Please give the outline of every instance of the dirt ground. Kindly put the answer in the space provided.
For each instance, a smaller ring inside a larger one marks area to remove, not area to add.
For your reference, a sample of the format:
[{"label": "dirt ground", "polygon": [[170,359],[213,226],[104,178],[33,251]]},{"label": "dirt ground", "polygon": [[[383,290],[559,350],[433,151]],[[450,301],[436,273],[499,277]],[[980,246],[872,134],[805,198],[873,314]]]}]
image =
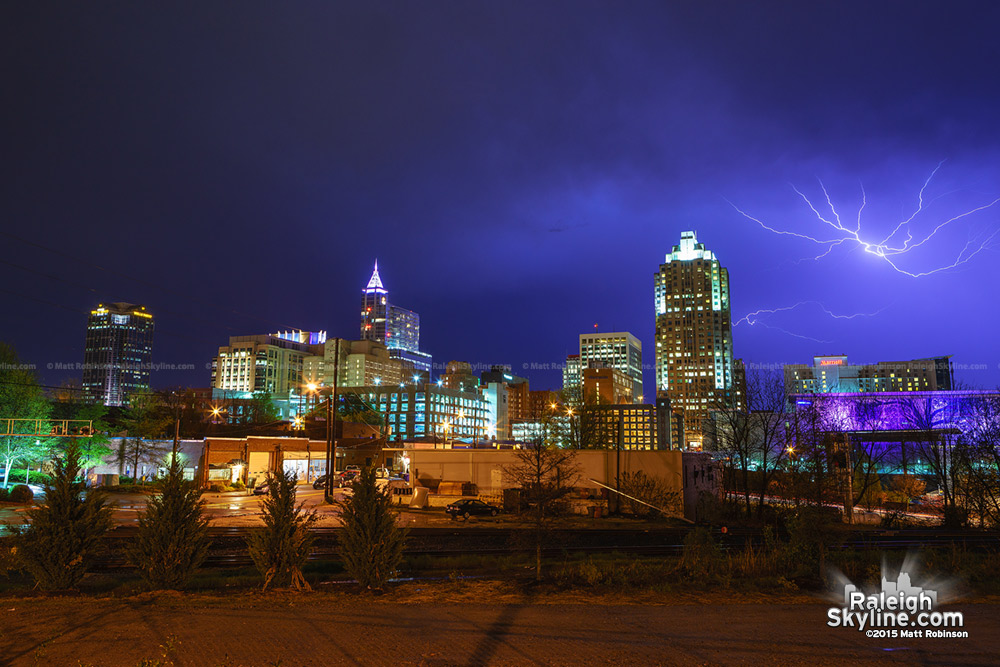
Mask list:
[{"label": "dirt ground", "polygon": [[281,665],[285,667],[324,665],[691,665],[717,664],[778,665],[806,664],[995,664],[1000,651],[1000,604],[993,600],[951,606],[965,614],[966,639],[872,639],[853,629],[826,627],[827,603],[804,596],[672,595],[596,596],[582,590],[568,593],[527,593],[489,582],[457,582],[432,585],[409,583],[377,598],[335,586],[311,593],[146,594],[125,598],[41,597],[0,599],[0,664],[98,666],[164,665],[221,667]]}]

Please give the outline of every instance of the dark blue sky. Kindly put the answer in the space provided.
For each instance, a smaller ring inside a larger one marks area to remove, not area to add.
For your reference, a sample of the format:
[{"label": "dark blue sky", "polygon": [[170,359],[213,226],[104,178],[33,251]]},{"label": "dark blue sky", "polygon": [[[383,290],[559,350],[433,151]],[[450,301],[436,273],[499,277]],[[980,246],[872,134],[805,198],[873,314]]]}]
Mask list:
[{"label": "dark blue sky", "polygon": [[[879,240],[913,211],[926,176],[945,161],[924,194],[926,209],[912,224],[915,241],[947,219],[1000,197],[1000,41],[996,37],[1000,6],[992,2],[573,2],[7,3],[0,12],[0,42],[4,71],[1,261],[2,337],[54,383],[77,373],[47,366],[82,361],[86,311],[101,300],[142,302],[158,317],[154,361],[196,365],[196,371],[155,373],[154,386],[210,384],[206,365],[228,336],[297,327],[356,337],[360,294],[376,257],[393,302],[421,313],[423,346],[440,362],[558,364],[593,325],[636,333],[653,365],[653,273],[682,230],[694,229],[730,270],[734,321],[752,311],[818,300],[833,314],[879,313],[870,317],[834,320],[813,303],[735,328],[736,356],[762,363],[802,362],[819,353],[847,353],[855,362],[952,354],[957,364],[985,364],[958,377],[984,387],[1000,382],[994,334],[998,252],[988,248],[954,270],[916,278],[897,272],[882,259],[847,242],[819,261],[795,262],[825,250],[803,239],[769,232],[736,212],[731,203],[777,229],[834,239],[789,185],[822,202],[821,178],[847,224],[867,192],[862,237]],[[1000,228],[999,204],[949,225],[897,263],[912,274],[952,264],[969,239],[979,242]],[[527,371],[535,388],[558,387],[559,372]]]}]

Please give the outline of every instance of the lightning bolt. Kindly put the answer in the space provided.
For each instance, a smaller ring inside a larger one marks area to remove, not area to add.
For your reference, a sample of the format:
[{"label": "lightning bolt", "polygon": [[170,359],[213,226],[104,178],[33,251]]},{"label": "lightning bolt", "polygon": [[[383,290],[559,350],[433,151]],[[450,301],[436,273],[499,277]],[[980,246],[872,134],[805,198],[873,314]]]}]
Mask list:
[{"label": "lightning bolt", "polygon": [[820,302],[812,300],[806,300],[792,305],[769,309],[759,309],[748,314],[733,323],[734,328],[745,322],[749,326],[759,325],[782,332],[788,335],[820,343],[832,343],[833,341],[819,339],[790,331],[767,323],[761,317],[794,310],[807,305],[817,305],[822,312],[833,319],[839,319],[848,320],[860,317],[872,317],[881,313],[885,307],[870,313],[837,314]]},{"label": "lightning bolt", "polygon": [[792,189],[803,201],[821,224],[832,229],[825,237],[775,228],[728,201],[738,213],[774,234],[791,236],[809,241],[824,248],[823,252],[809,259],[818,260],[828,256],[834,249],[846,244],[853,245],[882,260],[898,273],[911,277],[918,278],[950,270],[967,263],[984,250],[994,247],[994,241],[1000,232],[1000,228],[987,235],[980,234],[969,238],[962,249],[951,263],[922,271],[911,271],[899,266],[899,257],[927,243],[943,229],[955,222],[991,208],[1000,202],[1000,198],[949,218],[939,223],[923,235],[914,235],[913,223],[929,203],[925,198],[926,190],[945,161],[941,161],[934,169],[924,182],[917,195],[916,207],[910,215],[897,223],[890,233],[879,241],[867,237],[862,230],[862,218],[868,199],[862,184],[861,189],[861,203],[853,225],[845,224],[823,182],[817,179],[825,201],[825,206],[817,206],[808,196],[793,185]]}]

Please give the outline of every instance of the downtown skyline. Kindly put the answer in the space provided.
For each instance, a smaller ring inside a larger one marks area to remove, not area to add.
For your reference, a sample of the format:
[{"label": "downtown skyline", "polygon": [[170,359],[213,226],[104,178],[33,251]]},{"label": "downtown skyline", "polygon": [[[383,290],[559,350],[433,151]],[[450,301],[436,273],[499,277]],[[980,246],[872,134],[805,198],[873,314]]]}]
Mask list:
[{"label": "downtown skyline", "polygon": [[[7,24],[4,49],[15,71],[13,102],[2,114],[13,135],[3,183],[9,225],[4,226],[4,338],[53,385],[73,375],[46,365],[82,363],[87,312],[102,302],[144,303],[157,316],[153,363],[194,365],[194,370],[152,374],[153,387],[209,385],[208,362],[228,337],[300,328],[354,339],[358,293],[378,257],[387,289],[421,316],[421,344],[440,366],[453,358],[477,364],[507,364],[539,388],[560,386],[559,365],[596,322],[600,331],[629,331],[654,350],[653,274],[682,231],[692,229],[730,271],[734,357],[765,364],[806,363],[815,355],[844,353],[861,363],[953,354],[959,381],[989,388],[1000,384],[1000,359],[988,331],[997,321],[984,290],[997,281],[996,251],[988,247],[954,270],[911,278],[852,242],[828,249],[798,235],[837,239],[789,184],[819,205],[821,180],[850,228],[864,197],[864,232],[879,241],[919,206],[922,186],[927,208],[913,223],[924,237],[939,222],[990,203],[998,197],[1000,132],[990,114],[1000,96],[995,40],[988,33],[997,9],[985,3],[959,3],[941,16],[926,5],[899,13],[892,3],[850,3],[758,11],[735,2],[685,8],[639,3],[627,13],[592,3],[535,6],[438,5],[423,13],[400,5],[390,14],[351,5],[312,8],[293,18],[263,7],[249,7],[240,25],[228,25],[212,7],[150,15],[120,7],[98,17],[77,9],[17,8]],[[999,227],[1000,208],[990,207],[956,221],[900,261],[914,274],[948,265],[968,241],[985,242]],[[652,353],[645,357],[644,385],[654,387]]]}]

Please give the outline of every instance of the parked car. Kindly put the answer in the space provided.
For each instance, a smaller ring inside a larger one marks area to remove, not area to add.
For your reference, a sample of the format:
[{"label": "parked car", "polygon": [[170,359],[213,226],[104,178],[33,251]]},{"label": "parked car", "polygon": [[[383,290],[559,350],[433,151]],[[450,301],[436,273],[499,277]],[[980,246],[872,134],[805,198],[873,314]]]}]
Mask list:
[{"label": "parked car", "polygon": [[[333,484],[334,488],[343,488],[349,485],[356,476],[358,471],[352,470],[346,470],[339,473],[337,473]],[[320,475],[313,483],[313,489],[320,489],[325,488],[327,476],[325,475]]]},{"label": "parked car", "polygon": [[477,499],[463,499],[450,504],[445,508],[445,512],[451,515],[453,520],[460,516],[467,519],[471,516],[497,516],[501,511],[499,507],[489,504]]},{"label": "parked car", "polygon": [[269,486],[266,482],[254,487],[252,491],[253,495],[266,495],[269,491]]},{"label": "parked car", "polygon": [[347,487],[352,483],[359,473],[359,471],[351,469],[348,469],[338,474],[338,476],[335,480],[335,486],[342,488]]}]

